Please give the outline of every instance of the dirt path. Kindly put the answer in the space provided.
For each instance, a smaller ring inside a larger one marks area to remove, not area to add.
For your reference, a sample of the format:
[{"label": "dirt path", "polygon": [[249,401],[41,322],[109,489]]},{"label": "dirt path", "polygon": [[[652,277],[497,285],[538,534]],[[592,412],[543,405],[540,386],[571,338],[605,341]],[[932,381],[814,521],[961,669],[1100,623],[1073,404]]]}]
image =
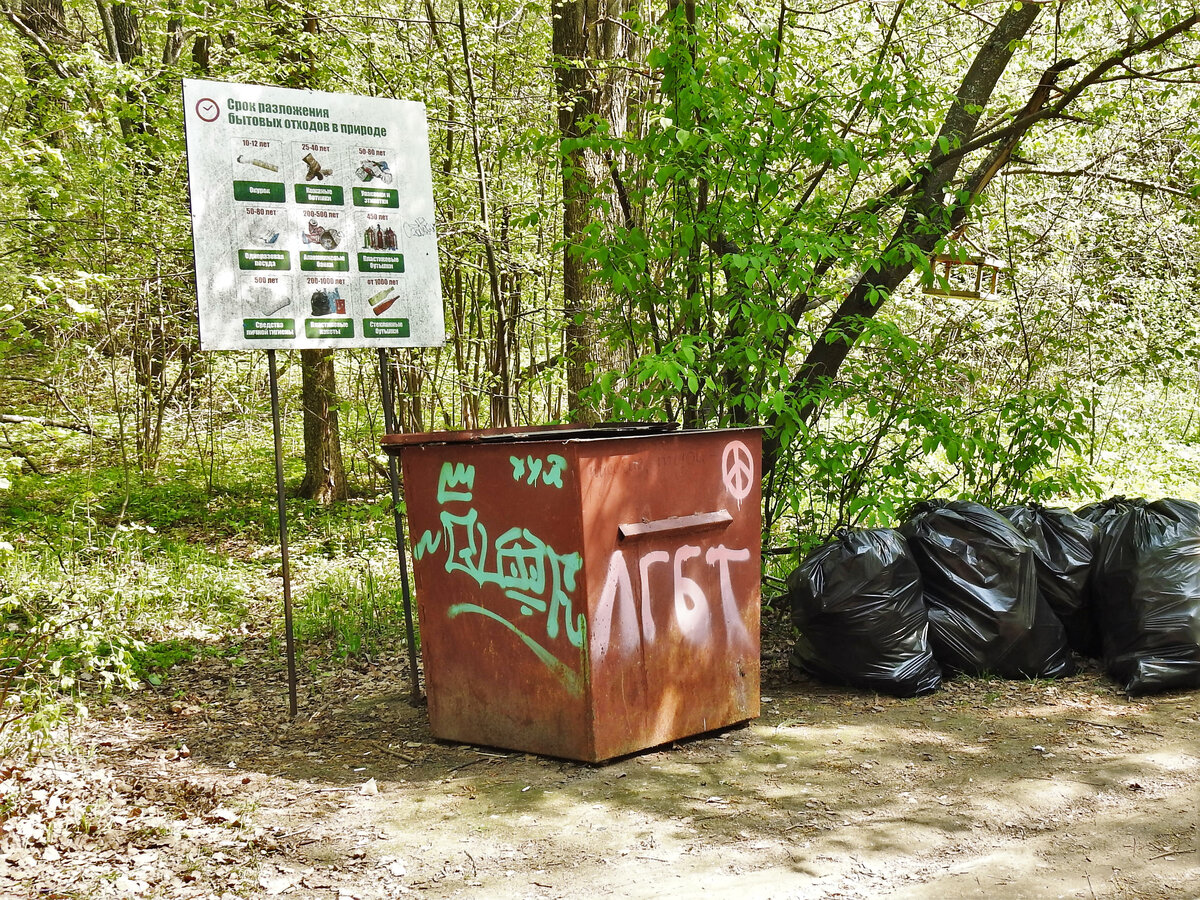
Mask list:
[{"label": "dirt path", "polygon": [[263,667],[207,657],[171,677],[171,693],[145,692],[109,707],[75,738],[87,753],[2,774],[3,832],[0,898],[148,897],[435,898],[719,897],[742,898],[1198,898],[1200,890],[1200,693],[1126,700],[1093,671],[1055,684],[962,680],[929,697],[903,701],[788,680],[783,670],[767,666],[763,717],[752,724],[596,767],[432,741],[423,710],[410,708],[400,665],[337,674],[302,699],[302,720],[289,726],[280,681]]}]

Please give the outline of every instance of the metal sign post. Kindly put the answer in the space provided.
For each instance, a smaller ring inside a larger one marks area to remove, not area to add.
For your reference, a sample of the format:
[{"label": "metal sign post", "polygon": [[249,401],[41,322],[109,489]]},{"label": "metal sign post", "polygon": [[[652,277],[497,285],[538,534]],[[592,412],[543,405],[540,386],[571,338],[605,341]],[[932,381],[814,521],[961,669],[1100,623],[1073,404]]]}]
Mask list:
[{"label": "metal sign post", "polygon": [[[397,551],[401,570],[402,598],[408,648],[411,687],[410,702],[415,706],[421,702],[422,697],[420,687],[415,632],[405,546],[406,540],[401,508],[397,455],[388,454],[388,468],[392,499]],[[394,402],[389,374],[389,351],[379,347],[380,384],[386,434],[398,433]]]},{"label": "metal sign post", "polygon": [[282,440],[280,418],[278,380],[275,349],[267,349],[269,369],[275,460],[275,470],[279,524],[279,538],[281,554],[281,572],[283,584],[284,616],[290,716],[295,719],[298,711],[291,586],[289,551],[287,533],[286,498],[283,465]]}]

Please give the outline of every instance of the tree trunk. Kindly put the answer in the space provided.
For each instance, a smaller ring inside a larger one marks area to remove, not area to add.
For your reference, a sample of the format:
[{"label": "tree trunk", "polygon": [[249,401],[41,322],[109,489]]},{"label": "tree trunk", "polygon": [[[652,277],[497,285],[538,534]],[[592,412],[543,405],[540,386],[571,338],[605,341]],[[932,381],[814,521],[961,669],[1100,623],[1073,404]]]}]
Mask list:
[{"label": "tree trunk", "polygon": [[114,4],[112,8],[112,17],[117,47],[119,54],[119,62],[129,64],[143,55],[143,49],[140,22],[136,13],[128,4]]},{"label": "tree trunk", "polygon": [[[31,127],[36,133],[46,126],[47,113],[56,108],[60,110],[64,107],[58,82],[63,76],[61,69],[56,70],[53,61],[47,57],[62,43],[65,33],[65,12],[62,0],[25,0],[21,8],[21,20],[35,40],[42,42],[40,48],[34,48],[22,43],[21,54],[25,79],[30,88],[26,104],[26,114]],[[52,145],[57,145],[57,134],[53,128],[44,138]]]},{"label": "tree trunk", "polygon": [[341,449],[336,402],[336,388],[333,351],[326,349],[301,350],[305,475],[300,488],[300,496],[326,504],[343,501],[348,498],[348,493]]},{"label": "tree trunk", "polygon": [[[65,74],[53,58],[65,36],[65,13],[62,0],[26,0],[22,5],[22,19],[33,39],[41,44],[37,48],[22,41],[20,54],[24,76],[29,88],[25,103],[26,119],[30,133],[53,148],[61,145],[58,120],[66,106],[62,98],[62,83]],[[25,202],[29,223],[29,247],[38,258],[52,258],[57,254],[55,226],[45,220],[46,197],[42,191],[30,190],[26,192]]]},{"label": "tree trunk", "polygon": [[[349,497],[341,450],[340,435],[336,404],[337,391],[333,352],[328,349],[301,350],[302,393],[305,475],[300,488],[300,496],[326,504],[343,501]],[[281,53],[283,65],[282,80],[287,86],[300,89],[312,87],[315,62],[309,53],[288,49]],[[318,21],[311,13],[303,12],[300,28],[307,34],[318,34]],[[270,15],[281,15],[290,19],[291,10],[277,0],[268,0],[266,7]],[[290,22],[276,27],[285,47],[291,36]]]},{"label": "tree trunk", "polygon": [[193,45],[192,52],[193,63],[200,74],[208,77],[211,73],[211,53],[212,41],[211,36],[204,34],[196,35]]},{"label": "tree trunk", "polygon": [[[211,53],[213,45],[213,38],[211,34],[201,31],[195,35],[191,50],[192,63],[198,73],[206,77],[210,76],[212,72],[211,65]],[[202,0],[200,7],[203,19],[211,12],[211,8],[206,0]]]},{"label": "tree trunk", "polygon": [[608,288],[596,276],[596,266],[580,254],[580,240],[589,226],[598,223],[603,227],[619,221],[620,202],[612,178],[612,165],[594,148],[567,144],[592,133],[596,119],[607,123],[609,137],[619,138],[627,129],[629,80],[627,67],[617,66],[601,71],[603,62],[630,61],[635,54],[632,29],[625,22],[634,0],[555,0],[552,6],[552,36],[560,138],[564,143],[560,166],[563,196],[563,275],[566,367],[570,416],[577,421],[594,422],[603,417],[604,411],[587,407],[582,394],[594,381],[594,368],[609,366],[596,314],[608,303]]}]

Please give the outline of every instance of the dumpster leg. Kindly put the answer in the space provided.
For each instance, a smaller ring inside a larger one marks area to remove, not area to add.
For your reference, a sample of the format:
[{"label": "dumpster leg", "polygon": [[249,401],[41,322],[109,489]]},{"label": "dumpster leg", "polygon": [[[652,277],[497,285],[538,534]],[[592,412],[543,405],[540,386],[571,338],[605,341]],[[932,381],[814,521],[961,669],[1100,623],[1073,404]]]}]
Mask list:
[{"label": "dumpster leg", "polygon": [[[400,504],[399,478],[397,457],[393,454],[388,454],[388,467],[392,498],[396,543],[401,572],[402,599],[408,648],[411,687],[410,704],[417,707],[422,702],[416,648],[416,641],[405,549],[405,533]],[[389,373],[389,356],[387,348],[379,348],[381,398],[383,406],[385,431],[388,435],[398,432]]]}]

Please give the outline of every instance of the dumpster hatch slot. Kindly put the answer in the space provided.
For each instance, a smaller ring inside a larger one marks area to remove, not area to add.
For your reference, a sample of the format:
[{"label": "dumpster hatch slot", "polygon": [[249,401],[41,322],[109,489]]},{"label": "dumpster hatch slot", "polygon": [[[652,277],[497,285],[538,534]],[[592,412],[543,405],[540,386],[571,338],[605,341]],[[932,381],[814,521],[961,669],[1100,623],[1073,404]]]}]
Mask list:
[{"label": "dumpster hatch slot", "polygon": [[621,539],[650,535],[658,535],[691,531],[707,528],[728,525],[732,520],[732,516],[726,509],[717,511],[693,514],[688,516],[672,517],[639,523],[618,524],[618,534]]}]

